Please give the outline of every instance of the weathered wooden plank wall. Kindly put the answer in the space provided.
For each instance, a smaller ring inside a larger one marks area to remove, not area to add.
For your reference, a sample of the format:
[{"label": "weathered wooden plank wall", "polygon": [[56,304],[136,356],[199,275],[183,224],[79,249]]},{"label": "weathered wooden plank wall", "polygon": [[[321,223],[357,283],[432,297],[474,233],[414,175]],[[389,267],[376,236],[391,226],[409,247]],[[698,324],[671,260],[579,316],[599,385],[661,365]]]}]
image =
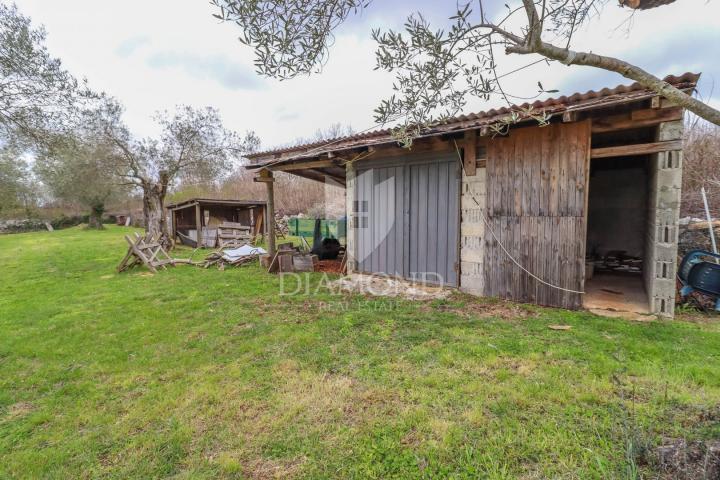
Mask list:
[{"label": "weathered wooden plank wall", "polygon": [[[590,122],[586,121],[564,124],[555,124],[544,127],[531,127],[512,130],[509,136],[489,140],[487,147],[487,212],[489,223],[497,238],[514,258],[528,270],[549,283],[573,290],[583,291],[584,283],[584,269],[586,217],[586,197],[590,152]],[[567,308],[579,308],[582,304],[581,294],[566,292],[543,285],[516,266],[502,250],[490,231],[486,228],[485,271],[485,294],[520,301]]]}]

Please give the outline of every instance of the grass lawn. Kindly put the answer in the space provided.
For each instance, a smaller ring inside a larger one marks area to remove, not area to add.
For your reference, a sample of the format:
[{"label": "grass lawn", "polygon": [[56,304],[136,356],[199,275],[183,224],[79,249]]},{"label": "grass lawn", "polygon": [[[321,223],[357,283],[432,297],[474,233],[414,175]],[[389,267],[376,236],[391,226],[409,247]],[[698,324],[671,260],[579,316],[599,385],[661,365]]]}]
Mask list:
[{"label": "grass lawn", "polygon": [[[77,228],[53,232],[0,236],[0,478],[436,478],[632,478],[649,470],[642,462],[642,447],[655,445],[662,437],[720,438],[720,323],[708,321],[662,321],[638,323],[574,312],[513,305],[454,294],[448,301],[399,302],[329,294],[280,296],[280,277],[265,274],[257,265],[222,271],[181,266],[154,276],[141,269],[116,275],[115,268],[125,252],[124,228],[114,227],[99,233]],[[571,324],[570,331],[551,331],[550,324]],[[321,281],[320,273],[311,275],[313,285]]]}]

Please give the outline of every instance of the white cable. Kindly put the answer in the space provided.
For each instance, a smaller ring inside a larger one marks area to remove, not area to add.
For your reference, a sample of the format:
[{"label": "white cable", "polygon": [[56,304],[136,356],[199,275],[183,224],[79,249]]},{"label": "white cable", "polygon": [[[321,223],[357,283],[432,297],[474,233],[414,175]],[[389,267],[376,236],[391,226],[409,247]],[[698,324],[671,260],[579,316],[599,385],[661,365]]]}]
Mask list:
[{"label": "white cable", "polygon": [[[542,279],[528,270],[515,259],[505,247],[501,241],[498,238],[490,225],[480,204],[477,200],[472,192],[468,191],[467,193],[469,194],[474,202],[480,209],[480,214],[482,219],[492,236],[501,248],[502,250],[513,263],[523,271],[539,282],[549,287],[566,292],[580,294],[584,294],[586,292],[569,289],[552,284]],[[453,140],[461,167],[463,173],[465,173],[464,164],[456,141]]]}]

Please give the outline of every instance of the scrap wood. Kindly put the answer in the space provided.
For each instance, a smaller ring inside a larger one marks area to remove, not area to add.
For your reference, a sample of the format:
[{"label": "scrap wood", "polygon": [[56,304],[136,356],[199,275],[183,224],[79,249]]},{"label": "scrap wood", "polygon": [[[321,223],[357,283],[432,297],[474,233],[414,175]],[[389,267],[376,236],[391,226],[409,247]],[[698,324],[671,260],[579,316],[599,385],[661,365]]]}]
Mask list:
[{"label": "scrap wood", "polygon": [[274,268],[275,263],[277,260],[277,259],[280,252],[278,249],[270,262],[267,272],[270,273],[272,273]]},{"label": "scrap wood", "polygon": [[238,247],[251,243],[254,237],[251,231],[251,227],[242,225],[243,224],[232,222],[225,222],[217,227],[217,243],[219,248]]},{"label": "scrap wood", "polygon": [[129,246],[126,254],[118,266],[117,270],[119,273],[139,265],[143,264],[153,273],[157,273],[159,268],[165,269],[169,266],[173,266],[180,264],[198,265],[200,262],[194,262],[191,258],[187,259],[179,258],[172,258],[157,239],[152,237],[143,237],[135,232],[134,239],[126,234],[125,239]]},{"label": "scrap wood", "polygon": [[129,246],[125,256],[117,268],[118,272],[122,272],[140,264],[144,264],[151,272],[156,273],[158,268],[166,269],[168,265],[174,266],[175,260],[170,257],[158,240],[152,237],[143,237],[136,233],[134,241],[130,236],[125,235],[125,239]]},{"label": "scrap wood", "polygon": [[[266,252],[262,249],[246,245],[234,250],[218,250],[207,255],[202,265],[205,268],[209,268],[210,266],[217,265],[219,269],[223,270],[227,266],[240,266],[251,262],[260,257],[260,255]],[[238,255],[233,255],[234,252]]]}]

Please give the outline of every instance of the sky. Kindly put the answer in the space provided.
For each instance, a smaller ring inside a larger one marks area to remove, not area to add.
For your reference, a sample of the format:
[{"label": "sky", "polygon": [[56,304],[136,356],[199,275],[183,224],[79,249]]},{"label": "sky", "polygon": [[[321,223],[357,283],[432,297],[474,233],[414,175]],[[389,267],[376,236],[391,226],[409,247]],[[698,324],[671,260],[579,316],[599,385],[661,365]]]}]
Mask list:
[{"label": "sky", "polygon": [[[370,36],[371,28],[399,28],[412,11],[421,11],[433,22],[441,23],[455,12],[455,0],[375,0],[367,9],[337,30],[329,60],[321,73],[281,82],[258,76],[254,71],[252,50],[238,42],[238,26],[214,19],[215,8],[206,0],[127,0],[110,2],[94,0],[15,0],[20,10],[48,30],[47,48],[76,76],[87,78],[92,87],[117,97],[126,107],[124,119],[134,134],[140,137],[157,135],[158,129],[152,118],[155,111],[172,110],[177,104],[218,107],[227,127],[240,132],[255,130],[265,149],[313,135],[317,130],[339,122],[359,131],[373,128],[373,109],[392,93],[392,74],[375,70],[374,43]],[[615,0],[610,0],[600,16],[578,32],[572,48],[620,57],[659,75],[703,72],[698,94],[720,108],[720,0],[678,0],[675,4],[637,13],[629,20],[629,10],[617,7]],[[537,81],[541,81],[545,89],[559,89],[559,95],[632,83],[617,74],[590,68],[540,64],[504,78],[505,89],[517,96],[537,95]],[[501,55],[498,70],[508,72],[534,58]],[[465,113],[484,110],[502,105],[500,98],[486,102],[472,99]],[[486,0],[485,4],[503,9],[504,0]]]}]

